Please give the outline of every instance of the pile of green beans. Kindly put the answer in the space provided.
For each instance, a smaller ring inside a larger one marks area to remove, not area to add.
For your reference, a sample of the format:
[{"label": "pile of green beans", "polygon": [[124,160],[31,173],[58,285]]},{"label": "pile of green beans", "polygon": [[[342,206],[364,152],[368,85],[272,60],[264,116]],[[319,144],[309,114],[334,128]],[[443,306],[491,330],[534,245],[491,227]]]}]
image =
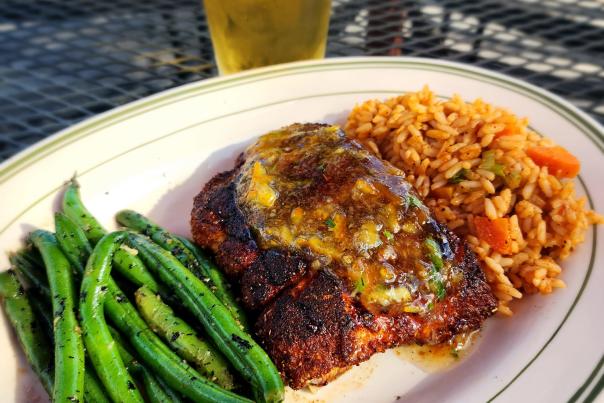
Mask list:
[{"label": "pile of green beans", "polygon": [[[236,394],[251,389],[255,401],[278,402],[283,400],[283,384],[276,368],[268,356],[246,331],[248,322],[223,273],[188,239],[173,234],[132,210],[120,211],[116,220],[131,231],[107,232],[82,202],[77,182],[73,179],[66,185],[61,210],[55,214],[55,233],[38,229],[29,234],[27,247],[10,255],[11,270],[0,273],[0,296],[3,307],[30,364],[54,402],[181,402],[186,400],[209,402],[252,402],[249,398]],[[195,318],[197,323],[188,323],[186,318]],[[190,316],[176,316],[186,311]]]},{"label": "pile of green beans", "polygon": [[234,389],[234,380],[227,362],[211,344],[198,337],[197,332],[183,320],[175,315],[173,310],[148,288],[144,286],[137,290],[135,294],[136,304],[141,315],[154,331],[162,337],[171,348],[175,350],[178,354],[196,367],[201,374],[205,376],[211,381],[228,390]]},{"label": "pile of green beans", "polygon": [[[52,346],[54,338],[52,309],[50,295],[42,295],[34,287],[26,291],[13,269],[0,273],[0,295],[3,301],[3,306],[12,325],[16,332],[17,337],[30,364],[48,393],[53,396],[55,378]],[[84,401],[91,403],[109,403],[110,401],[106,396],[104,389],[93,370],[87,367],[84,376]],[[38,265],[43,263],[34,261],[35,270],[40,272],[39,281],[44,284],[48,284],[46,275]]]},{"label": "pile of green beans", "polygon": [[236,300],[230,289],[230,286],[223,273],[215,266],[210,261],[199,248],[186,238],[172,234],[160,226],[150,220],[141,214],[131,210],[122,210],[116,216],[116,220],[124,226],[149,237],[160,246],[171,253],[188,269],[199,278],[204,280],[211,288],[213,293],[227,308],[233,317],[237,320],[244,330],[248,330],[247,320],[244,312]]},{"label": "pile of green beans", "polygon": [[244,332],[225,306],[221,303],[206,285],[189,271],[171,254],[142,236],[133,233],[129,238],[129,242],[139,251],[147,265],[165,282],[170,285],[183,304],[203,326],[205,330],[219,349],[239,372],[245,380],[251,384],[256,400],[263,402],[281,401],[283,397],[283,383],[275,366],[268,356],[249,334]]}]

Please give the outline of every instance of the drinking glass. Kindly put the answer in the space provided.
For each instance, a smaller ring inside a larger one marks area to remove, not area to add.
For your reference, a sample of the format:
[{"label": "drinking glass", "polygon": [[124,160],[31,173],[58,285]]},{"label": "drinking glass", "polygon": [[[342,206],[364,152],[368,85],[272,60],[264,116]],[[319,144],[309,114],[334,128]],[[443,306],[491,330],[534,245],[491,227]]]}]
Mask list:
[{"label": "drinking glass", "polygon": [[218,69],[221,74],[229,74],[256,67],[299,60],[324,58],[326,42],[332,0],[203,0]]}]

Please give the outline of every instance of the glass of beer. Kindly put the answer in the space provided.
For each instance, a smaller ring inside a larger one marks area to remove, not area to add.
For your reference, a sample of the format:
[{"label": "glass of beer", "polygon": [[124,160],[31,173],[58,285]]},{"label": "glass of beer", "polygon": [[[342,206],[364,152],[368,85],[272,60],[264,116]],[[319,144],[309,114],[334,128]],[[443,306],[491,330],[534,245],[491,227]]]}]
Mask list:
[{"label": "glass of beer", "polygon": [[229,74],[256,67],[299,60],[324,58],[326,42],[332,0],[204,0],[205,11],[208,22],[216,60],[220,74]]}]

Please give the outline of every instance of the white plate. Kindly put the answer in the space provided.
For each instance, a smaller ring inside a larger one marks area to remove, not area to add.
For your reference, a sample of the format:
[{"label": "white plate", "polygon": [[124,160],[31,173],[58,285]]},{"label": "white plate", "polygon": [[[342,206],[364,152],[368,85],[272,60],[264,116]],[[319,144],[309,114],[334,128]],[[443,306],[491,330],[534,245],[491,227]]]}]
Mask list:
[{"label": "white plate", "polygon": [[[126,206],[141,211],[176,233],[189,234],[188,219],[193,197],[213,174],[230,167],[243,147],[262,133],[293,122],[343,122],[352,105],[372,97],[383,98],[406,91],[417,91],[426,83],[441,97],[460,93],[467,101],[478,97],[529,118],[533,128],[571,150],[582,162],[582,173],[577,183],[578,193],[588,194],[590,207],[604,213],[604,189],[602,178],[604,166],[604,132],[592,119],[556,96],[509,77],[468,66],[441,61],[406,58],[346,58],[281,65],[187,85],[135,102],[67,129],[0,165],[0,246],[3,251],[15,250],[33,227],[52,228],[52,211],[56,208],[62,183],[77,171],[86,204],[106,226],[113,227],[113,214]],[[602,313],[604,306],[604,228],[589,228],[585,241],[565,263],[562,276],[568,287],[549,296],[530,296],[515,305],[516,314],[512,319],[490,318],[476,351],[456,366],[442,373],[428,373],[388,352],[376,356],[315,393],[287,394],[292,400],[306,398],[329,401],[393,401],[399,397],[408,402],[473,402],[580,401],[597,395],[603,384],[604,324]],[[0,315],[0,388],[3,401],[33,401],[40,390],[23,360],[4,317]],[[0,267],[8,267],[6,256],[1,256]]]}]

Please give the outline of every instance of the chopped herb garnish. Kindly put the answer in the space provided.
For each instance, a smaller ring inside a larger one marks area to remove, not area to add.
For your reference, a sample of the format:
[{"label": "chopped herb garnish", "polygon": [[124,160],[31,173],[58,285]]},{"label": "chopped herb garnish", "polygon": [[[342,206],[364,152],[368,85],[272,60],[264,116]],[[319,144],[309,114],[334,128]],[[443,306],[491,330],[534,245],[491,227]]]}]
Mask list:
[{"label": "chopped herb garnish", "polygon": [[459,358],[460,351],[461,352],[464,348],[464,343],[460,342],[456,342],[451,348],[450,352],[453,357],[457,359]]},{"label": "chopped herb garnish", "polygon": [[462,168],[454,175],[450,178],[449,178],[448,182],[451,184],[457,184],[467,179],[467,175],[469,172],[469,170]]},{"label": "chopped herb garnish", "polygon": [[441,273],[444,264],[442,256],[442,252],[439,244],[433,238],[428,238],[423,242],[428,251],[428,256],[432,264],[430,267],[430,278],[429,283],[430,287],[439,300],[443,299],[446,293],[444,282]]},{"label": "chopped herb garnish", "polygon": [[360,293],[362,293],[365,287],[364,275],[363,277],[363,275],[356,280],[354,284],[354,292],[355,294]]},{"label": "chopped herb garnish", "polygon": [[500,164],[495,161],[495,150],[488,150],[481,155],[483,160],[479,167],[479,168],[487,170],[494,173],[496,176],[504,177],[504,165]]},{"label": "chopped herb garnish", "polygon": [[415,207],[420,208],[424,205],[423,204],[419,198],[418,198],[413,195],[409,194],[406,199],[407,201],[408,207]]},{"label": "chopped herb garnish", "polygon": [[383,233],[386,239],[389,241],[393,239],[394,239],[394,235],[389,231],[388,230],[384,230]]},{"label": "chopped herb garnish", "polygon": [[506,184],[510,189],[515,189],[519,187],[521,182],[521,173],[518,171],[513,171],[504,177]]},{"label": "chopped herb garnish", "polygon": [[326,224],[328,228],[331,228],[329,229],[335,228],[335,224],[336,225],[333,219],[331,218],[330,218],[326,220],[325,223]]},{"label": "chopped herb garnish", "polygon": [[431,289],[435,294],[440,301],[446,296],[446,291],[443,279],[441,273],[432,266],[431,269],[431,273],[429,283]]},{"label": "chopped herb garnish", "polygon": [[433,265],[436,270],[440,272],[444,265],[442,257],[442,254],[440,246],[435,240],[431,238],[427,238],[424,242],[424,244],[428,250],[428,256]]},{"label": "chopped herb garnish", "polygon": [[430,301],[427,305],[427,309],[430,311],[434,309],[434,305],[433,301]]}]

